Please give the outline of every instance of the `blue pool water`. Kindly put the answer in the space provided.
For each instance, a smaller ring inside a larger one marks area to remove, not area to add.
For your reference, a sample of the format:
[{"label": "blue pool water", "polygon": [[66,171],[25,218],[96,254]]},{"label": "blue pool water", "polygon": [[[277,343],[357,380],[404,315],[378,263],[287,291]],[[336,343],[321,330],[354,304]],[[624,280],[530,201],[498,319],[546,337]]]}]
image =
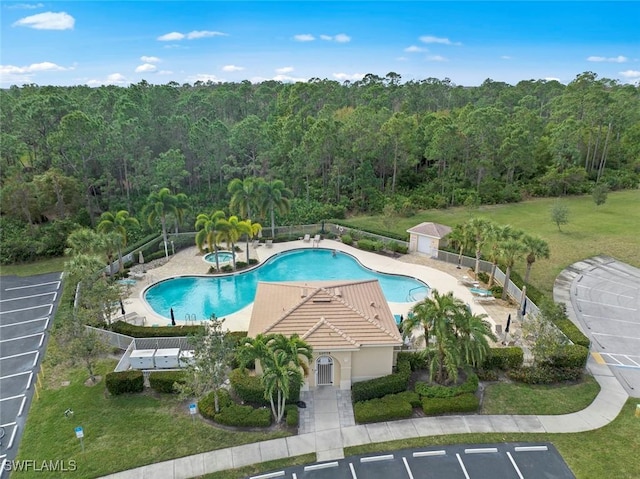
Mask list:
[{"label": "blue pool water", "polygon": [[220,251],[216,253],[209,253],[204,256],[204,260],[208,263],[215,265],[216,263],[216,256],[217,254],[219,263],[227,263],[232,261],[233,257],[233,253],[228,251]]},{"label": "blue pool water", "polygon": [[428,285],[411,277],[379,273],[364,267],[351,255],[326,249],[302,249],[283,253],[272,257],[259,267],[250,271],[227,276],[209,277],[181,277],[163,281],[149,288],[145,293],[145,299],[155,312],[165,317],[170,317],[170,308],[174,309],[176,319],[184,319],[186,315],[194,315],[198,319],[208,319],[213,313],[220,318],[238,311],[254,301],[258,281],[293,281],[378,279],[387,300],[391,302],[411,302],[424,298],[428,292]]}]

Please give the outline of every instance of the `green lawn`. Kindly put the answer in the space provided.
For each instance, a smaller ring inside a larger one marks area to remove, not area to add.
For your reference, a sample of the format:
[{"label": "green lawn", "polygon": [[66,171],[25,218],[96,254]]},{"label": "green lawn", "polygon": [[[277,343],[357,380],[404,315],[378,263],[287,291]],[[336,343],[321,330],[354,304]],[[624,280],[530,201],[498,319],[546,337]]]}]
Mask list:
[{"label": "green lawn", "polygon": [[[537,199],[514,204],[481,207],[477,209],[459,208],[423,211],[410,218],[394,218],[393,232],[403,233],[412,226],[427,221],[453,226],[475,216],[481,216],[501,224],[508,224],[544,239],[550,244],[551,257],[547,260],[540,260],[535,263],[531,275],[531,282],[542,291],[551,292],[556,276],[569,264],[599,254],[606,254],[640,268],[640,189],[610,193],[607,202],[596,208],[591,196],[573,197],[557,199]],[[386,230],[383,215],[351,217],[347,222],[353,227],[367,229]],[[569,207],[569,223],[563,226],[561,233],[550,218],[551,206],[558,200]],[[525,263],[522,259],[515,269],[523,275]]]},{"label": "green lawn", "polygon": [[55,258],[52,258],[31,263],[27,263],[15,265],[4,265],[0,266],[0,275],[3,276],[11,275],[22,276],[28,276],[56,272],[62,272],[64,269],[64,262],[68,259],[64,257],[59,257]]},{"label": "green lawn", "polygon": [[[28,416],[28,422],[20,446],[18,459],[31,459],[39,463],[44,460],[75,460],[78,468],[72,477],[81,478],[91,478],[165,460],[227,447],[287,436],[287,432],[234,432],[213,427],[201,420],[193,421],[188,411],[188,403],[168,394],[158,397],[142,394],[110,397],[105,394],[104,380],[91,388],[83,385],[88,373],[83,369],[75,369],[68,373],[46,369],[47,378],[45,382],[59,385],[61,380],[70,379],[70,385],[41,391],[40,399],[34,400]],[[36,471],[16,472],[11,476],[18,479],[44,477]],[[73,430],[78,426],[83,426],[85,435],[83,452]],[[115,361],[103,361],[99,367],[99,374],[104,375],[115,367]],[[67,419],[64,414],[67,407],[74,411],[73,417]]]},{"label": "green lawn", "polygon": [[484,393],[481,413],[490,415],[497,414],[551,415],[567,414],[584,409],[591,404],[600,391],[600,386],[592,376],[586,376],[582,383],[570,385],[530,385],[519,383],[494,383],[486,387]]},{"label": "green lawn", "polygon": [[567,434],[510,434],[504,433],[448,435],[418,438],[345,448],[345,456],[360,454],[370,454],[406,448],[448,445],[453,444],[470,444],[497,443],[518,441],[527,442],[553,442],[575,475],[577,479],[597,479],[604,478],[627,479],[636,479],[640,477],[640,462],[637,455],[640,450],[640,419],[634,416],[637,399],[629,399],[616,419],[605,427],[592,431]]}]

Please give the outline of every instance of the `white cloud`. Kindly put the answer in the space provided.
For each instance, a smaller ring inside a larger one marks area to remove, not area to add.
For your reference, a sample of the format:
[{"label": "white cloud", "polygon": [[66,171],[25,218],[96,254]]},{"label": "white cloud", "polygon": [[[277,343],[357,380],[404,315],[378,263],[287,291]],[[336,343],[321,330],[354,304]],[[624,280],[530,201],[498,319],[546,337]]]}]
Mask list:
[{"label": "white cloud", "polygon": [[280,74],[273,77],[272,80],[276,81],[285,82],[307,82],[308,78],[299,77],[295,77],[288,75],[282,74]]},{"label": "white cloud", "polygon": [[44,4],[43,3],[31,4],[22,3],[20,4],[15,4],[7,6],[8,9],[21,9],[30,10],[34,9],[43,8]]},{"label": "white cloud", "polygon": [[459,42],[451,42],[448,38],[426,35],[428,36],[422,36],[418,39],[424,43],[431,44],[431,43],[447,45],[456,45],[458,46],[462,44]]},{"label": "white cloud", "polygon": [[589,56],[586,61],[595,62],[603,62],[620,63],[624,63],[628,61],[628,58],[623,56],[611,57],[593,56]]},{"label": "white cloud", "polygon": [[424,52],[428,51],[428,49],[413,45],[410,46],[404,49],[405,52],[412,53]]},{"label": "white cloud", "polygon": [[175,72],[168,70],[162,70],[157,72],[158,75],[171,75]]},{"label": "white cloud", "polygon": [[181,33],[177,32],[172,32],[162,35],[157,38],[158,41],[176,41],[181,40],[185,38],[185,35]]},{"label": "white cloud", "polygon": [[409,59],[406,57],[400,56],[402,57],[396,57],[396,60],[399,61],[406,61]]},{"label": "white cloud", "polygon": [[65,12],[56,13],[54,12],[46,12],[22,18],[14,23],[13,26],[24,26],[35,29],[42,30],[62,30],[73,29],[75,23],[75,19]]},{"label": "white cloud", "polygon": [[221,36],[227,36],[227,34],[225,33],[220,32],[216,31],[193,31],[186,34],[186,38],[191,40],[192,39],[206,38],[210,37]]},{"label": "white cloud", "polygon": [[620,75],[626,78],[631,79],[636,79],[640,78],[640,71],[634,70],[627,70],[625,71],[619,72]]},{"label": "white cloud", "polygon": [[361,80],[365,75],[364,73],[356,73],[352,74],[342,73],[333,73],[332,76],[338,80],[342,80],[342,81],[346,80],[353,81]]},{"label": "white cloud", "polygon": [[154,65],[150,63],[145,63],[135,68],[135,72],[137,73],[148,72],[152,72],[156,71],[157,67]]},{"label": "white cloud", "polygon": [[427,61],[440,62],[444,62],[448,61],[448,59],[440,55],[434,55],[432,56],[427,56],[426,59]]},{"label": "white cloud", "polygon": [[285,74],[294,71],[294,68],[290,66],[286,66],[286,67],[277,68],[275,71],[279,74]]},{"label": "white cloud", "polygon": [[500,58],[503,60],[508,60],[512,59],[512,57],[507,55],[502,55]]},{"label": "white cloud", "polygon": [[160,58],[153,56],[141,56],[140,59],[142,62],[147,63],[157,63],[161,61]]},{"label": "white cloud", "polygon": [[217,77],[216,75],[212,74],[201,73],[201,74],[192,75],[187,77],[186,80],[191,83],[194,83],[199,81],[202,82],[208,82],[210,81],[216,83],[220,82],[224,82],[224,80]]},{"label": "white cloud", "polygon": [[308,34],[298,34],[293,37],[295,41],[302,42],[307,42],[314,41],[315,39],[314,35]]},{"label": "white cloud", "polygon": [[11,65],[0,65],[0,74],[17,74],[32,73],[46,71],[63,71],[68,70],[71,68],[66,68],[51,62],[41,62],[22,67]]},{"label": "white cloud", "polygon": [[[343,33],[341,33],[334,36],[332,36],[324,34],[319,36],[320,39],[326,41],[334,41],[338,43],[347,43],[351,41],[351,37]],[[308,35],[311,39],[307,41],[310,41],[314,39],[312,35]],[[297,40],[300,41],[305,41],[303,40]]]},{"label": "white cloud", "polygon": [[244,67],[233,65],[226,65],[222,67],[222,70],[226,72],[232,72],[241,71],[245,69]]},{"label": "white cloud", "polygon": [[186,34],[179,32],[172,32],[162,35],[157,38],[158,41],[179,41],[185,39],[191,40],[196,39],[212,37],[219,36],[227,36],[227,34],[222,32],[201,30],[202,31],[192,31]]},{"label": "white cloud", "polygon": [[560,82],[561,80],[559,78],[555,77],[545,77],[544,80],[547,81],[555,81]]},{"label": "white cloud", "polygon": [[87,81],[86,84],[89,86],[94,86],[96,87],[104,85],[124,85],[128,83],[125,76],[119,73],[112,73],[104,80],[92,79]]}]

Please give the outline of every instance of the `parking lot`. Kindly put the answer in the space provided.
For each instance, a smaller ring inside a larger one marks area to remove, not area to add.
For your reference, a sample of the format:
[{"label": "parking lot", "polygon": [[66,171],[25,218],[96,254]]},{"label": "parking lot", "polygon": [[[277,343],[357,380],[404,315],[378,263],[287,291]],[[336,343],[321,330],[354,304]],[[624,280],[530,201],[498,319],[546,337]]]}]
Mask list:
[{"label": "parking lot", "polygon": [[267,479],[279,477],[298,479],[356,479],[360,478],[373,479],[434,479],[546,479],[570,479],[575,477],[553,445],[549,443],[502,443],[482,445],[462,445],[401,450],[385,453],[351,457],[335,461],[300,466],[250,477],[249,479]]},{"label": "parking lot", "polygon": [[61,273],[50,274],[27,277],[3,276],[0,282],[0,429],[1,440],[0,449],[0,477],[6,477],[5,462],[15,458],[31,401],[34,394],[34,384],[45,349],[48,333],[61,293]]}]

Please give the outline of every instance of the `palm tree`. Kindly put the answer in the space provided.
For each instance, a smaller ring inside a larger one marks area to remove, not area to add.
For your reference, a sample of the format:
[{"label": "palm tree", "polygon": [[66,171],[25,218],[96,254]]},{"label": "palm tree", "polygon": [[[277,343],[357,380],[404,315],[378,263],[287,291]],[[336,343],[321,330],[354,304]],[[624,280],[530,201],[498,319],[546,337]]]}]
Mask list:
[{"label": "palm tree", "polygon": [[167,217],[170,215],[179,216],[176,197],[170,192],[169,188],[165,187],[151,193],[147,199],[147,203],[143,211],[147,216],[147,221],[151,227],[154,223],[158,218],[161,224],[165,255],[168,259]]},{"label": "palm tree", "polygon": [[233,252],[232,258],[233,270],[236,270],[235,245],[241,236],[246,231],[246,226],[239,220],[237,216],[232,216],[227,219],[219,219],[215,226],[217,231],[216,238],[219,241],[225,241],[230,250]]},{"label": "palm tree", "polygon": [[264,181],[262,178],[252,178],[241,180],[237,178],[232,180],[228,186],[228,192],[231,194],[230,209],[232,213],[236,213],[240,216],[246,218],[251,219],[258,202],[260,190]]},{"label": "palm tree", "polygon": [[218,250],[216,241],[218,232],[217,225],[218,221],[225,218],[225,213],[219,210],[213,212],[209,215],[203,213],[198,215],[196,219],[195,227],[197,231],[195,239],[196,244],[202,254],[203,253],[205,242],[209,252],[215,252],[216,270],[219,270]]},{"label": "palm tree", "polygon": [[549,258],[550,254],[549,244],[541,238],[526,235],[522,238],[525,245],[527,254],[526,258],[527,264],[524,283],[528,284],[531,269],[536,260],[542,258]]},{"label": "palm tree", "polygon": [[[313,359],[312,351],[312,347],[297,335],[296,333],[289,337],[287,337],[281,334],[274,336],[271,341],[270,347],[276,351],[283,351],[287,356],[292,364],[302,370],[305,377],[308,375],[309,371],[308,363]],[[304,362],[303,357],[308,360]]]},{"label": "palm tree", "polygon": [[243,221],[243,228],[242,228],[246,238],[246,261],[248,265],[250,258],[249,255],[249,244],[250,240],[259,235],[262,230],[261,224],[257,223],[252,223],[250,219],[246,219],[248,220]]},{"label": "palm tree", "polygon": [[475,247],[475,256],[476,260],[475,265],[475,270],[476,278],[480,270],[480,261],[482,249],[487,239],[487,231],[489,227],[489,222],[482,218],[472,218],[466,222],[464,228],[469,230],[473,238],[473,243]]},{"label": "palm tree", "polygon": [[275,237],[275,213],[276,211],[281,214],[287,214],[290,208],[289,198],[291,198],[293,194],[290,190],[286,188],[284,182],[280,180],[274,180],[269,182],[265,182],[260,185],[260,209],[263,216],[269,213],[271,222],[272,237]]},{"label": "palm tree", "polygon": [[175,195],[175,206],[176,210],[175,219],[175,233],[177,234],[179,231],[179,226],[183,224],[184,218],[184,214],[190,207],[187,195],[183,193],[179,193]]},{"label": "palm tree", "polygon": [[507,298],[508,286],[512,269],[517,259],[519,259],[526,251],[526,247],[520,237],[512,237],[503,242],[500,247],[500,254],[505,264],[506,268],[504,286],[501,297],[504,301]]},{"label": "palm tree", "polygon": [[514,230],[510,225],[498,225],[494,223],[489,223],[487,233],[490,247],[489,250],[489,258],[492,264],[491,272],[489,279],[488,286],[490,289],[495,280],[495,273],[500,256],[500,247],[503,242],[510,238],[518,235],[519,233]]},{"label": "palm tree", "polygon": [[447,238],[452,247],[458,249],[459,253],[458,256],[458,264],[457,268],[460,269],[461,267],[461,262],[464,251],[469,247],[472,242],[472,238],[469,230],[464,227],[464,224],[457,224],[453,229]]},{"label": "palm tree", "polygon": [[456,337],[460,345],[462,355],[466,363],[475,367],[480,365],[488,355],[491,347],[488,340],[497,341],[496,337],[491,330],[491,324],[484,320],[488,315],[474,315],[469,308],[465,307],[457,310],[454,316],[454,322],[456,330]]},{"label": "palm tree", "polygon": [[109,212],[105,212],[101,215],[99,224],[97,226],[97,232],[105,234],[115,232],[120,235],[121,239],[122,239],[120,247],[118,249],[119,267],[119,271],[123,271],[122,251],[122,247],[126,247],[127,243],[127,227],[139,226],[139,222],[135,217],[131,217],[128,211],[124,210],[120,210],[115,213]]},{"label": "palm tree", "polygon": [[[279,423],[282,419],[284,414],[286,401],[289,396],[292,380],[300,377],[300,371],[290,362],[287,354],[283,351],[271,352],[267,367],[263,371],[261,381],[265,389],[264,394],[265,399],[269,400],[276,423]],[[277,395],[276,399],[274,405],[274,395]]]}]

